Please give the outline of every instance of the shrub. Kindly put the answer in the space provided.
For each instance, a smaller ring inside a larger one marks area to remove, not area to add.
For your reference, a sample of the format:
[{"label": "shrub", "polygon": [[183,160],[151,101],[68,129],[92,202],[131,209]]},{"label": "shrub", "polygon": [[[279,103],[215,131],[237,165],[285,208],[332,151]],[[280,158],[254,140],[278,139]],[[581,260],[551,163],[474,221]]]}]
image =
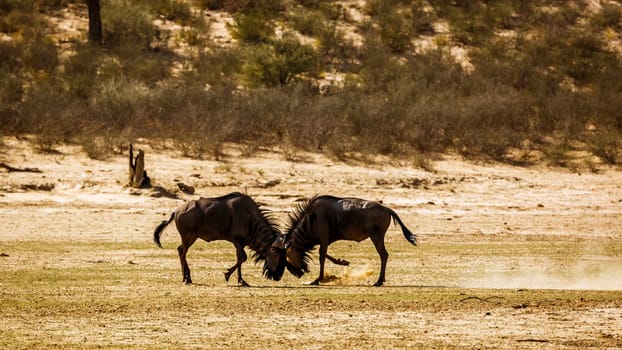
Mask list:
[{"label": "shrub", "polygon": [[297,4],[298,3],[304,7],[311,9],[318,9],[321,5],[327,1],[328,0],[297,0]]},{"label": "shrub", "polygon": [[346,40],[344,32],[340,30],[333,24],[327,24],[321,28],[320,32],[317,33],[319,46],[318,49],[319,53],[324,64],[328,66],[326,70],[333,69],[339,71],[346,71],[351,69],[350,67],[357,65],[358,59],[358,49],[351,43]]},{"label": "shrub", "polygon": [[240,13],[233,16],[234,20],[234,24],[226,26],[231,33],[232,37],[246,43],[257,43],[268,42],[274,34],[274,28],[272,24],[264,13],[260,11],[252,11],[246,14]]},{"label": "shrub", "polygon": [[423,1],[419,0],[414,1],[411,7],[412,19],[412,28],[414,33],[421,34],[431,34],[434,32],[433,25],[435,19],[433,13],[425,10],[424,9]]},{"label": "shrub", "polygon": [[298,74],[306,73],[314,77],[318,71],[318,55],[312,46],[301,43],[295,35],[291,33],[284,33],[282,38],[274,42],[275,53],[284,59],[285,63],[285,71],[287,72],[286,83],[287,83]]},{"label": "shrub", "polygon": [[273,46],[269,45],[263,45],[256,47],[249,48],[247,52],[248,56],[245,63],[243,64],[242,69],[249,82],[253,85],[276,86],[289,84],[298,74],[306,73],[313,76],[317,73],[318,63],[318,56],[312,47],[307,45],[301,44],[295,36],[285,34],[282,39],[274,41]]},{"label": "shrub", "polygon": [[24,92],[23,82],[22,79],[8,68],[2,67],[0,70],[0,124],[2,124],[3,133],[15,131],[14,129],[19,121],[19,117],[22,104],[22,100]]},{"label": "shrub", "polygon": [[241,71],[242,58],[242,50],[236,46],[229,48],[215,48],[209,51],[200,50],[197,55],[192,58],[191,64],[195,71],[188,76],[196,74],[196,79],[204,84],[217,85],[225,85],[235,83],[235,77]]},{"label": "shrub", "polygon": [[140,126],[144,124],[147,117],[147,112],[152,102],[150,91],[141,83],[133,80],[116,77],[118,78],[102,81],[98,87],[97,93],[92,96],[89,101],[89,114],[93,120],[97,125],[105,125],[109,130],[113,130],[118,132],[134,126]]},{"label": "shrub", "polygon": [[566,167],[569,166],[570,156],[569,157],[570,145],[568,139],[564,139],[559,142],[554,142],[545,146],[543,150],[544,158],[549,164],[562,167]]},{"label": "shrub", "polygon": [[319,35],[325,26],[326,19],[319,13],[314,11],[310,11],[305,9],[298,9],[292,12],[292,22],[293,28],[302,34],[306,35],[315,36]]},{"label": "shrub", "polygon": [[408,0],[370,0],[366,2],[365,12],[372,17],[376,17],[385,15],[389,13],[394,13],[397,6],[400,5],[409,5],[411,2]]},{"label": "shrub", "polygon": [[[65,4],[70,0],[0,1],[0,26],[6,40],[0,40],[0,121],[3,133],[35,133],[41,149],[53,150],[58,142],[79,141],[91,157],[102,158],[114,150],[105,146],[141,137],[158,140],[174,139],[187,156],[221,158],[223,142],[239,142],[249,155],[261,146],[281,145],[290,159],[299,159],[300,150],[323,151],[339,159],[365,159],[378,153],[401,156],[426,169],[428,153],[454,150],[468,157],[484,157],[507,161],[508,150],[520,155],[526,148],[541,149],[550,163],[566,165],[569,147],[583,141],[586,149],[612,165],[620,162],[622,119],[622,62],[604,41],[619,28],[619,6],[604,4],[602,12],[585,21],[585,4],[574,2],[556,2],[553,10],[543,8],[540,3],[510,0],[496,2],[433,0],[426,1],[435,11],[424,11],[423,1],[396,0],[367,2],[367,12],[374,17],[358,27],[366,43],[356,48],[330,19],[339,18],[342,8],[326,0],[304,0],[290,18],[298,32],[318,37],[318,49],[302,44],[295,34],[285,32],[281,39],[274,38],[275,22],[282,20],[283,0],[202,0],[202,6],[216,6],[236,12],[230,29],[240,44],[220,48],[210,42],[208,23],[188,12],[188,1],[102,0],[105,48],[76,44],[60,60],[56,42],[48,39],[49,25],[38,11]],[[190,45],[187,56],[168,52],[166,32],[157,30],[152,19],[157,15],[187,24],[179,39]],[[409,51],[412,35],[431,32],[435,18],[448,21],[452,32],[435,41],[441,48],[416,54]],[[319,95],[317,78],[321,69],[348,73],[344,86]],[[467,74],[454,60],[447,47],[456,40],[469,44],[469,58],[475,69]],[[511,35],[498,35],[498,29],[512,29]],[[239,88],[241,78],[251,87]]]},{"label": "shrub", "polygon": [[153,22],[153,15],[148,6],[127,0],[107,0],[102,3],[101,10],[102,24],[104,41],[109,47],[130,46],[150,47],[155,35],[155,28]]},{"label": "shrub", "polygon": [[618,130],[615,129],[611,130],[603,130],[596,133],[588,138],[590,142],[590,148],[593,154],[600,158],[606,163],[612,165],[618,164],[618,156],[620,155],[622,148],[622,133]]},{"label": "shrub", "polygon": [[[161,53],[157,52],[142,50],[138,50],[132,47],[122,47],[112,51],[114,58],[119,62],[118,64],[112,60],[105,61],[105,65],[111,68],[109,77],[101,77],[104,78],[112,78],[116,76],[127,79],[136,80],[149,86],[152,86],[170,77],[171,75],[171,63],[168,58],[164,57]],[[135,62],[141,62],[136,66]]]},{"label": "shrub", "polygon": [[281,0],[199,0],[198,2],[200,7],[209,9],[210,10],[224,10],[231,13],[252,11],[257,10],[261,10],[269,12],[285,11],[285,3]]},{"label": "shrub", "polygon": [[173,0],[151,0],[149,3],[152,7],[155,13],[162,16],[166,19],[178,22],[184,24],[186,24],[190,22],[193,16],[192,13],[191,5],[185,1]]},{"label": "shrub", "polygon": [[616,4],[604,3],[602,6],[602,10],[593,17],[591,21],[592,25],[598,28],[620,28],[622,25],[622,7]]},{"label": "shrub", "polygon": [[381,41],[386,46],[394,53],[402,53],[411,48],[411,36],[410,27],[401,14],[395,12],[380,16],[379,20]]},{"label": "shrub", "polygon": [[98,82],[98,72],[102,56],[99,50],[90,45],[76,47],[75,54],[66,60],[64,66],[65,76],[64,78],[67,84],[69,94],[80,99],[86,100],[91,96]]},{"label": "shrub", "polygon": [[63,93],[63,82],[54,78],[50,78],[37,82],[24,96],[19,122],[15,132],[22,133],[31,133],[36,135],[38,140],[39,148],[45,151],[52,151],[57,144],[70,141],[72,137],[81,132],[83,124],[79,118],[77,112],[81,110],[78,106],[74,105],[73,100]]},{"label": "shrub", "polygon": [[43,35],[43,33],[39,31],[35,31],[33,32],[27,32],[29,36],[32,35],[32,38],[26,38],[26,45],[23,57],[24,63],[25,66],[34,71],[40,71],[48,74],[55,70],[59,64],[59,62],[56,45],[51,39]]},{"label": "shrub", "polygon": [[224,3],[225,5],[226,0],[198,0],[195,2],[199,5],[198,6],[204,9],[213,10],[220,10],[224,8]]}]

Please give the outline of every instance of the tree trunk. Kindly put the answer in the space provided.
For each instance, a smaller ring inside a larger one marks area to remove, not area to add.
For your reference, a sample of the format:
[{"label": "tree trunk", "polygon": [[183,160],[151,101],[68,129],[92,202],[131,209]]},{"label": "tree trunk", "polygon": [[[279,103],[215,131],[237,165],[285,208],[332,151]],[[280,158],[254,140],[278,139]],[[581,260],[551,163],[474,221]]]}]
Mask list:
[{"label": "tree trunk", "polygon": [[100,0],[87,0],[88,5],[89,27],[89,43],[100,45],[102,41],[102,28],[100,12]]}]

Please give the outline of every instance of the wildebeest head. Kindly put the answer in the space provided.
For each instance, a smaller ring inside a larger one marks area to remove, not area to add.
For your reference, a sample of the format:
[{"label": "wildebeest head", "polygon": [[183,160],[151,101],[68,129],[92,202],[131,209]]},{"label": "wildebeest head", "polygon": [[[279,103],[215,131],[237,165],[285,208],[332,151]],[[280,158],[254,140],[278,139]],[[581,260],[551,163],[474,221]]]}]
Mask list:
[{"label": "wildebeest head", "polygon": [[292,241],[289,235],[285,234],[279,234],[276,239],[272,245],[272,248],[277,249],[283,250],[284,251],[288,249],[291,245]]},{"label": "wildebeest head", "polygon": [[276,248],[271,246],[269,250],[265,255],[265,260],[263,268],[263,273],[265,277],[272,280],[279,281],[282,277],[285,269],[286,263],[286,254],[285,250]]},{"label": "wildebeest head", "polygon": [[307,272],[308,272],[308,264],[309,258],[306,251],[301,251],[292,246],[293,244],[293,236],[290,232],[289,234],[280,234],[272,245],[273,249],[278,250],[284,253],[286,257],[286,261],[285,266],[290,273],[299,278]]},{"label": "wildebeest head", "polygon": [[254,225],[256,233],[254,234],[255,254],[255,262],[263,260],[263,276],[272,280],[279,281],[282,277],[285,269],[286,259],[285,251],[273,248],[272,244],[276,238],[280,236],[281,232],[273,221],[270,213],[266,210],[261,209],[257,217]]},{"label": "wildebeest head", "polygon": [[276,248],[286,251],[286,267],[290,273],[299,278],[305,273],[309,272],[308,265],[311,260],[309,252],[316,244],[313,237],[312,226],[315,216],[310,210],[310,204],[315,200],[315,196],[312,199],[299,202],[293,211],[289,214],[289,224],[287,230],[278,236],[272,246]]}]

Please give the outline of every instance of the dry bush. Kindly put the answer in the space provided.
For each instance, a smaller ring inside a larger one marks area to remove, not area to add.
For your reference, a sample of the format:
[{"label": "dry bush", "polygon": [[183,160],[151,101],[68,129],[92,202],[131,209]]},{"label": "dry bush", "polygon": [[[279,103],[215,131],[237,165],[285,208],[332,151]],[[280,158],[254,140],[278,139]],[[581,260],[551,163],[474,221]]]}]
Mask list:
[{"label": "dry bush", "polygon": [[320,54],[320,61],[324,66],[326,71],[336,70],[337,71],[350,71],[359,64],[358,57],[358,49],[353,43],[345,38],[345,32],[337,28],[337,26],[329,23],[323,26],[317,35],[318,44],[319,44],[318,50]]},{"label": "dry bush", "polygon": [[153,23],[154,15],[147,4],[122,0],[108,0],[101,9],[101,15],[104,41],[107,46],[112,47],[127,46],[150,47],[155,37],[156,29]]},{"label": "dry bush", "polygon": [[591,20],[592,25],[597,28],[613,28],[620,29],[622,26],[622,8],[619,4],[607,3],[603,3],[602,6],[602,10],[596,14],[594,16]]},{"label": "dry bush", "polygon": [[590,143],[590,148],[592,153],[608,164],[612,165],[619,164],[619,157],[622,151],[622,133],[618,130],[613,129],[611,130],[605,130],[599,131],[594,134],[589,136],[588,139]]},{"label": "dry bush", "polygon": [[318,11],[313,11],[303,8],[299,8],[292,11],[291,18],[293,28],[299,32],[304,35],[314,36],[318,36],[323,29],[326,24],[326,18]]},{"label": "dry bush", "polygon": [[[7,133],[15,131],[15,127],[19,123],[19,119],[24,91],[22,84],[22,80],[13,70],[8,67],[0,67],[0,122],[3,126],[2,127],[3,132]],[[0,52],[2,51],[1,44],[0,46]]]},{"label": "dry bush", "polygon": [[544,159],[548,164],[563,167],[569,167],[570,158],[569,153],[571,149],[569,141],[566,139],[562,139],[561,141],[557,141],[543,145],[543,149]]},{"label": "dry bush", "polygon": [[415,34],[430,34],[434,33],[433,25],[436,18],[432,11],[428,11],[424,10],[425,4],[423,0],[415,0],[411,6],[412,23],[412,28]]},{"label": "dry bush", "polygon": [[248,82],[253,86],[266,86],[271,87],[287,85],[299,76],[303,74],[313,77],[317,75],[319,66],[319,57],[312,46],[300,43],[297,37],[290,33],[284,33],[282,38],[274,41],[269,45],[250,46],[246,52],[245,62],[242,66],[242,71]]},{"label": "dry bush", "polygon": [[[613,4],[586,21],[578,19],[586,13],[580,3],[558,3],[556,11],[545,11],[537,3],[509,0],[494,2],[429,0],[433,12],[423,11],[422,2],[401,1],[368,1],[366,9],[372,20],[359,26],[366,43],[355,48],[332,21],[341,16],[342,8],[324,0],[307,0],[300,2],[304,7],[289,18],[300,32],[318,37],[319,48],[304,45],[287,33],[279,40],[274,39],[274,23],[288,23],[282,1],[215,0],[201,2],[206,6],[220,6],[236,12],[233,30],[241,45],[222,49],[209,43],[209,25],[187,13],[187,4],[168,0],[148,1],[105,0],[103,8],[105,48],[76,44],[72,55],[59,59],[59,51],[47,35],[47,22],[33,9],[55,7],[61,0],[0,3],[0,29],[11,41],[0,41],[0,116],[3,134],[35,133],[41,148],[52,150],[60,142],[80,142],[91,157],[104,158],[119,145],[140,137],[157,140],[173,139],[184,155],[203,158],[221,158],[224,142],[240,143],[248,156],[263,146],[281,146],[293,161],[302,150],[326,152],[339,159],[370,159],[379,154],[402,157],[426,169],[426,155],[454,150],[468,157],[482,157],[508,161],[508,150],[520,152],[526,139],[533,149],[543,149],[551,163],[565,165],[566,146],[579,139],[606,163],[619,163],[619,136],[622,125],[622,61],[604,45],[603,28],[618,28],[619,14]],[[469,58],[476,69],[467,73],[455,62],[447,47],[413,55],[409,46],[414,35],[431,32],[435,19],[449,22],[453,40],[469,44]],[[188,24],[180,38],[190,45],[187,56],[174,54],[152,21],[158,14]],[[345,85],[321,96],[316,80],[324,70],[347,74]],[[609,132],[592,135],[585,130],[587,125]],[[507,28],[517,35],[501,36],[496,33]]]},{"label": "dry bush", "polygon": [[257,10],[253,10],[246,13],[238,13],[233,16],[234,20],[234,24],[231,25],[227,24],[227,27],[233,38],[246,43],[264,43],[269,41],[274,35],[274,26],[265,12]]},{"label": "dry bush", "polygon": [[193,19],[191,4],[187,2],[180,1],[174,0],[151,0],[148,2],[153,8],[154,12],[160,15],[169,20],[175,21],[182,24],[187,24]]},{"label": "dry bush", "polygon": [[366,2],[366,5],[365,9],[366,13],[373,17],[377,17],[382,16],[388,13],[392,13],[398,5],[410,5],[411,2],[407,0],[371,0]]},{"label": "dry bush", "polygon": [[97,160],[105,160],[114,155],[124,154],[127,146],[134,139],[126,132],[119,132],[115,130],[108,130],[104,127],[97,129],[89,126],[89,130],[86,130],[75,138],[75,142],[82,146],[82,148],[89,158]]}]

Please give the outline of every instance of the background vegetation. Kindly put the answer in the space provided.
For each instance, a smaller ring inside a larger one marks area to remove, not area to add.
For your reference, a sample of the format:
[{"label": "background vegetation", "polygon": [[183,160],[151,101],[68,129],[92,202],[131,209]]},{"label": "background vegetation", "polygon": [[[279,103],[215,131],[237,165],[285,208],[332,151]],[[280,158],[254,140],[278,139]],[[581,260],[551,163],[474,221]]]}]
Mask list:
[{"label": "background vegetation", "polygon": [[[223,142],[240,142],[249,153],[264,146],[326,152],[342,159],[380,154],[413,159],[439,152],[457,152],[465,156],[526,164],[542,159],[563,166],[574,151],[587,151],[607,164],[619,164],[622,145],[622,65],[620,43],[622,39],[622,10],[617,2],[608,2],[598,9],[588,8],[583,1],[524,1],[368,0],[364,8],[325,0],[208,0],[186,1],[164,0],[101,0],[104,41],[100,47],[87,44],[86,35],[67,39],[54,20],[63,12],[86,19],[86,4],[76,0],[0,0],[0,133],[6,135],[34,134],[42,150],[51,150],[60,142],[80,142],[92,157],[104,157],[139,137],[161,144],[172,140],[184,155],[196,157],[220,157]],[[228,29],[234,41],[221,44],[211,38],[211,11],[224,11],[233,17]],[[354,8],[362,14],[362,19],[352,16]],[[467,52],[462,61],[455,52]]]}]

